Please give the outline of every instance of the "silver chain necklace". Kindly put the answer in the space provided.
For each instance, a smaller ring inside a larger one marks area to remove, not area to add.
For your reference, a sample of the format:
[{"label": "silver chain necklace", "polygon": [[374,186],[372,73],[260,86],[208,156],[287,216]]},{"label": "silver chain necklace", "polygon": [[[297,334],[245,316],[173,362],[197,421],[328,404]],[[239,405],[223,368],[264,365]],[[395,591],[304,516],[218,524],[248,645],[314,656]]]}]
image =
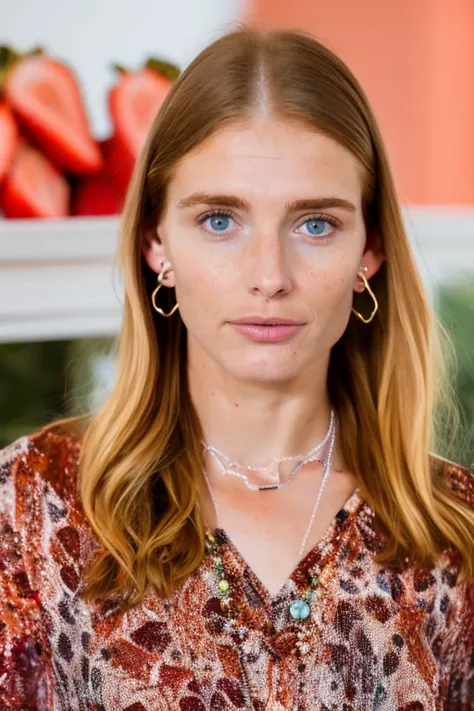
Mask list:
[{"label": "silver chain necklace", "polygon": [[[330,441],[329,445],[328,454],[323,463],[323,474],[319,488],[318,493],[308,526],[305,532],[301,546],[298,555],[298,559],[301,559],[313,524],[323,491],[329,475],[332,456],[335,444],[336,436],[336,429],[335,418],[331,412],[331,422],[327,437]],[[206,471],[204,467],[203,472],[216,514],[217,528],[221,528],[221,521],[220,512]],[[302,467],[304,463],[298,463],[298,468]],[[280,487],[271,487],[275,489]]]},{"label": "silver chain necklace", "polygon": [[[319,452],[329,440],[335,423],[335,414],[334,409],[331,409],[330,422],[328,430],[323,440],[311,448],[311,450],[305,455],[300,454],[287,456],[279,459],[274,457],[271,463],[264,467],[255,467],[244,465],[231,461],[229,457],[213,446],[202,440],[204,451],[214,456],[220,468],[221,475],[230,476],[243,480],[248,489],[255,491],[280,489],[288,485],[300,468],[306,464],[316,460]],[[246,475],[236,471],[236,468],[244,469],[250,472],[258,472],[267,471],[273,462],[277,462],[277,467],[275,477],[278,477],[279,483],[263,485],[258,485],[251,483]],[[292,469],[287,480],[283,482],[280,481],[281,476],[280,469],[281,464],[286,461],[293,461],[298,459],[302,459]]]}]

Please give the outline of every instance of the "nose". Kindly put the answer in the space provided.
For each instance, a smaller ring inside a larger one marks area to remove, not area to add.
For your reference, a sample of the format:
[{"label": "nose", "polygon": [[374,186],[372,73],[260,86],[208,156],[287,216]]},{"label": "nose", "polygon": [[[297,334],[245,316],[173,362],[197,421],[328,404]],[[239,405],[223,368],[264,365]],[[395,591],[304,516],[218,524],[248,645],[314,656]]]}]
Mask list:
[{"label": "nose", "polygon": [[254,235],[247,256],[246,270],[248,274],[249,291],[254,295],[261,295],[268,299],[283,296],[291,291],[292,283],[290,268],[290,257],[283,239],[277,234],[266,235]]}]

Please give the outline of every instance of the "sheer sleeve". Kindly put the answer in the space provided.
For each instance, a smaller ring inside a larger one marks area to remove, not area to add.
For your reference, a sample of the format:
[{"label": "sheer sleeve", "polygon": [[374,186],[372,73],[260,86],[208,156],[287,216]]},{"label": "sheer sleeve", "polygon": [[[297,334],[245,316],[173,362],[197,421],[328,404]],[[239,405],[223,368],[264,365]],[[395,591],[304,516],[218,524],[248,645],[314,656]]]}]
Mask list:
[{"label": "sheer sleeve", "polygon": [[451,641],[451,662],[448,672],[447,690],[443,711],[474,711],[474,583],[463,585],[465,593],[462,606],[457,625],[457,634]]},{"label": "sheer sleeve", "polygon": [[[474,582],[470,581],[459,584],[457,593],[458,599],[458,604],[451,617],[450,624],[452,630],[447,643],[446,654],[447,664],[445,670],[445,690],[442,707],[443,711],[474,711]],[[462,501],[474,510],[474,472],[470,469],[445,461],[444,466],[449,489]]]},{"label": "sheer sleeve", "polygon": [[37,500],[33,473],[28,470],[28,438],[24,437],[0,451],[0,710],[5,711],[20,711],[32,710],[45,711],[52,708],[52,684],[49,676],[48,649],[42,622],[40,598],[34,583],[35,576],[32,553],[34,548],[32,538],[38,532],[27,523],[34,520]]}]

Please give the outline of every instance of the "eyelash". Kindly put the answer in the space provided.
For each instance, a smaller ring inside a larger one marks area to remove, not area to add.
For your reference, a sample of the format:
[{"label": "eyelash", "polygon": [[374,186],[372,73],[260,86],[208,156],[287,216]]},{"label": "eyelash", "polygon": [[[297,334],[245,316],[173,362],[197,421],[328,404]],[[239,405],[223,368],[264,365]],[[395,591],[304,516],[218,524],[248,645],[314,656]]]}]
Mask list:
[{"label": "eyelash", "polygon": [[[301,224],[304,224],[309,221],[324,221],[336,228],[341,228],[341,223],[337,219],[329,215],[315,214],[316,215],[311,215],[305,218]],[[232,217],[232,211],[224,208],[220,208],[209,211],[197,219],[198,224],[202,225],[205,220],[213,216],[225,216]],[[318,239],[322,240],[329,237],[331,235],[323,235]],[[305,235],[311,237],[318,238],[318,235]],[[211,233],[215,235],[219,233]]]}]

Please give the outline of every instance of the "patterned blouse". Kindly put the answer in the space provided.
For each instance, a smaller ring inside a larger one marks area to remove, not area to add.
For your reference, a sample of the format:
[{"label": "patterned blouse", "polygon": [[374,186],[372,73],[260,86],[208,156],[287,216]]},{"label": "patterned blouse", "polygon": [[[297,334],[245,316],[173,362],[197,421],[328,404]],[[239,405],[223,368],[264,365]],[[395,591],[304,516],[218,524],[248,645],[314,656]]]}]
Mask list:
[{"label": "patterned blouse", "polygon": [[[223,601],[214,555],[210,552],[184,586],[166,601],[149,590],[141,604],[124,614],[111,605],[85,605],[79,594],[84,565],[98,546],[74,491],[81,442],[57,426],[22,437],[0,452],[0,711],[26,710],[85,711],[329,711],[469,711],[473,709],[474,583],[459,583],[456,554],[447,549],[436,568],[395,571],[374,564],[373,555],[381,546],[372,511],[357,488],[334,518],[321,540],[302,560],[279,592],[271,597],[221,528],[212,533],[232,591],[232,603],[239,611],[241,624],[237,634]],[[474,477],[471,471],[441,460],[433,460],[455,494],[474,507]],[[298,621],[288,612],[292,603],[302,599],[316,570],[320,577],[308,619]]]}]

